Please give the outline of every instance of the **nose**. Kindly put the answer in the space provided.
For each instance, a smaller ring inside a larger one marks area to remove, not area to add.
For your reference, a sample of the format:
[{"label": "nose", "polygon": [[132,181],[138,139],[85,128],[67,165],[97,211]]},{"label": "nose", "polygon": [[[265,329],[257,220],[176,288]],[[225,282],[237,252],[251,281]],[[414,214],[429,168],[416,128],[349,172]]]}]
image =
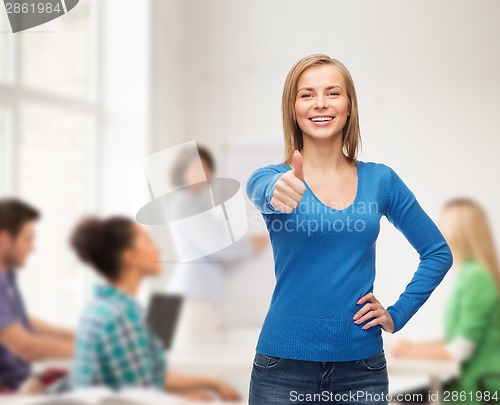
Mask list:
[{"label": "nose", "polygon": [[315,108],[319,109],[323,109],[324,108],[326,104],[324,96],[321,94],[319,94],[316,98]]}]

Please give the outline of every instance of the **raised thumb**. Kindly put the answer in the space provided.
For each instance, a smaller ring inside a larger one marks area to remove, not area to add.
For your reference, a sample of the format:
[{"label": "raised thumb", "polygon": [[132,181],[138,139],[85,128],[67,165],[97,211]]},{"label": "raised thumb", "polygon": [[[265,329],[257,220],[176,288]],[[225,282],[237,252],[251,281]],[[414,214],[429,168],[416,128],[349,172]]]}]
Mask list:
[{"label": "raised thumb", "polygon": [[297,150],[295,150],[293,157],[293,167],[294,165],[293,171],[294,175],[302,181],[304,181],[303,168],[303,162],[301,153]]}]

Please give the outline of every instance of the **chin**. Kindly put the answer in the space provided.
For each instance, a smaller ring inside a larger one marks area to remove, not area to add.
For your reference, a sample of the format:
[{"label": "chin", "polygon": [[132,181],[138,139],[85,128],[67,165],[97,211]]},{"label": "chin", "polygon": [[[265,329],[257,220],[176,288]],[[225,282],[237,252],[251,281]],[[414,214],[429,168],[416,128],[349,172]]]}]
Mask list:
[{"label": "chin", "polygon": [[321,140],[330,139],[335,137],[336,135],[337,134],[330,129],[323,129],[313,128],[310,132],[306,133],[308,135],[313,138]]}]

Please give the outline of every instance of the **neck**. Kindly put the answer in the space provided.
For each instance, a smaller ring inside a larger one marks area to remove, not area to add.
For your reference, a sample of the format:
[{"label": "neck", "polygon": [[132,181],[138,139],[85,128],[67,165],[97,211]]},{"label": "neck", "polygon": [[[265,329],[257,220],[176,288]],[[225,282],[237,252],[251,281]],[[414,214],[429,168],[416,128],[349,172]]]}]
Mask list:
[{"label": "neck", "polygon": [[0,258],[0,273],[6,273],[8,271],[8,267],[9,267],[5,258],[1,257]]},{"label": "neck", "polygon": [[303,148],[301,152],[303,158],[304,166],[313,171],[326,172],[336,172],[344,168],[348,160],[343,153],[342,134],[339,134],[327,139],[321,139],[319,140],[307,135],[304,135],[303,140]]},{"label": "neck", "polygon": [[465,257],[455,250],[451,248],[452,252],[453,260],[453,264],[457,266],[458,268],[462,266],[465,260]]},{"label": "neck", "polygon": [[118,280],[109,284],[113,285],[116,288],[126,293],[130,296],[135,297],[143,277],[140,272],[135,269],[126,269],[121,273],[125,275]]}]

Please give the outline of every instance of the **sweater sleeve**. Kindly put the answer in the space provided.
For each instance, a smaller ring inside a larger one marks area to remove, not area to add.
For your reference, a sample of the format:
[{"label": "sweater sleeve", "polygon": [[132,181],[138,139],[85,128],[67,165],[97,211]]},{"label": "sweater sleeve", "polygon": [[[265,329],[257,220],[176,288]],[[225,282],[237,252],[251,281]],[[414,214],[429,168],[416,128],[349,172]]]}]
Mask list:
[{"label": "sweater sleeve", "polygon": [[386,166],[389,172],[389,195],[385,211],[386,218],[401,232],[418,253],[420,262],[410,282],[394,304],[388,307],[387,310],[391,316],[394,324],[394,333],[400,330],[427,300],[432,292],[440,283],[452,265],[453,261],[451,250],[436,225],[421,207],[413,193],[392,168]]},{"label": "sweater sleeve", "polygon": [[246,185],[246,192],[249,199],[261,213],[266,214],[283,213],[283,211],[275,209],[272,205],[271,201],[276,183],[284,173],[280,171],[273,165],[269,165],[255,170],[250,176]]}]

